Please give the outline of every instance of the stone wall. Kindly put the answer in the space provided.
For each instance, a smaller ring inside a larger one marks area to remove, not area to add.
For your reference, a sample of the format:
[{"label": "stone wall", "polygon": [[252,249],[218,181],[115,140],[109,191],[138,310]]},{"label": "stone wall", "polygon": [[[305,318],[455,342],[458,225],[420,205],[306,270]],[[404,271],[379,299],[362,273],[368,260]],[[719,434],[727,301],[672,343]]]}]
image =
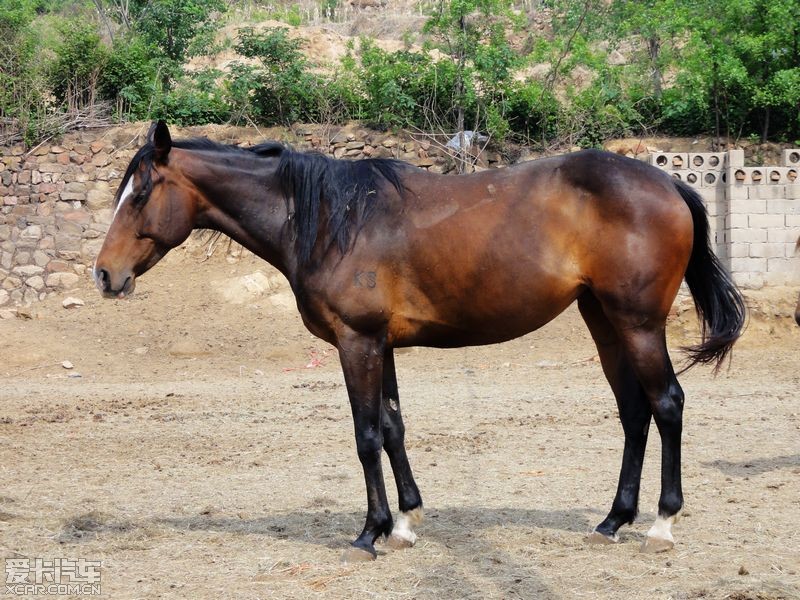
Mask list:
[{"label": "stone wall", "polygon": [[44,145],[26,153],[22,147],[3,148],[0,160],[0,297],[0,306],[29,304],[50,294],[75,287],[85,275],[110,220],[109,199],[117,174],[117,167],[112,157],[114,147],[111,140],[97,139],[96,135],[79,134],[66,137],[59,145]]},{"label": "stone wall", "polygon": [[729,269],[738,285],[748,288],[759,288],[765,285],[800,285],[800,256],[795,256],[795,245],[800,235],[800,149],[783,150],[782,166],[745,166],[744,151],[736,150],[720,153],[652,153],[649,161],[694,187],[704,200],[709,212],[711,231],[715,251]]},{"label": "stone wall", "polygon": [[[0,148],[0,309],[29,304],[50,294],[63,293],[89,279],[91,266],[111,221],[113,196],[129,161],[144,139],[148,124],[137,124],[105,130],[68,134],[56,144],[44,144],[28,152],[20,146]],[[402,159],[435,172],[445,173],[454,168],[454,160],[437,140],[417,140],[356,128],[308,127],[291,131],[274,129],[260,134],[252,129],[229,127],[207,127],[172,131],[175,137],[207,136],[222,142],[250,146],[266,138],[279,139],[301,150],[312,149],[340,158],[390,157]],[[496,153],[484,153],[475,159],[477,170],[499,165],[500,158]]]},{"label": "stone wall", "polygon": [[[44,144],[28,152],[21,147],[0,148],[0,314],[4,308],[29,304],[51,294],[62,293],[90,279],[89,271],[112,217],[111,202],[125,168],[148,131],[145,123],[97,131],[68,134],[56,144]],[[783,168],[745,168],[741,151],[713,154],[653,154],[650,162],[697,187],[709,207],[716,251],[732,270],[737,281],[746,286],[800,283],[800,258],[793,257],[795,240],[800,234],[800,180],[794,181],[800,166],[800,150],[785,151]],[[203,135],[222,142],[246,146],[268,139],[279,139],[300,150],[313,149],[338,158],[390,157],[405,160],[433,172],[446,173],[455,167],[454,157],[443,147],[446,139],[402,137],[359,128],[304,127],[293,130],[274,129],[259,133],[250,128],[209,127],[173,131],[176,138]],[[485,151],[476,157],[474,170],[504,166],[499,154]]]}]

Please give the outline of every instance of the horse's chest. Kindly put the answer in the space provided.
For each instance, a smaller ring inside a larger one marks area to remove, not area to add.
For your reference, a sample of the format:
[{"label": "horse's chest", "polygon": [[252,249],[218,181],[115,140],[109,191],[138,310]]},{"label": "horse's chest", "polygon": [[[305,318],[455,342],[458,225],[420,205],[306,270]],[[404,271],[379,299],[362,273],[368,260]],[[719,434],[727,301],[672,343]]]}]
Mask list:
[{"label": "horse's chest", "polygon": [[353,333],[369,333],[381,330],[387,321],[389,312],[386,306],[377,299],[382,296],[379,291],[368,293],[375,288],[366,287],[366,292],[357,285],[353,289],[339,290],[305,290],[298,297],[298,306],[304,323],[310,332],[334,345],[341,336]]}]

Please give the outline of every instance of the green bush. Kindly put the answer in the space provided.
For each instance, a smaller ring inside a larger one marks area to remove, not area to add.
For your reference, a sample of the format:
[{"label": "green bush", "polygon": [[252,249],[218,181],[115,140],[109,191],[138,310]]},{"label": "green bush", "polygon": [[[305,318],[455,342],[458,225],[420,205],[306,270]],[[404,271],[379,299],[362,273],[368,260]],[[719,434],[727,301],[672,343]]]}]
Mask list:
[{"label": "green bush", "polygon": [[48,112],[50,92],[40,54],[39,41],[32,27],[35,11],[35,4],[24,0],[6,0],[0,3],[0,115],[6,123],[0,127],[0,132],[11,137],[16,136],[27,144],[32,145],[45,136],[50,134],[45,123],[45,118]]},{"label": "green bush", "polygon": [[101,75],[100,84],[102,95],[115,103],[118,118],[148,119],[148,110],[156,92],[156,67],[151,50],[140,38],[132,37],[117,40],[112,47]]},{"label": "green bush", "polygon": [[[407,51],[386,52],[367,40],[361,40],[360,64],[353,67],[355,75],[361,81],[364,98],[364,119],[378,127],[418,127],[422,129],[452,129],[455,125],[454,103],[457,83],[457,66],[450,60],[434,61],[428,53]],[[476,114],[477,98],[472,78],[467,78],[464,87],[464,101],[468,122],[472,122]]]},{"label": "green bush", "polygon": [[213,69],[209,69],[185,76],[176,82],[173,89],[159,97],[153,111],[152,119],[163,119],[182,126],[221,123],[228,121],[231,116],[231,107],[227,102],[221,89],[217,82],[220,76],[220,72]]},{"label": "green bush", "polygon": [[573,122],[580,125],[576,130],[579,134],[575,142],[582,147],[601,147],[603,142],[611,138],[631,135],[641,122],[642,118],[631,101],[630,97],[620,84],[618,68],[609,67],[601,70],[588,87],[572,95],[566,111],[576,117]]},{"label": "green bush", "polygon": [[285,28],[275,28],[257,32],[251,28],[239,29],[239,42],[235,48],[242,56],[259,59],[261,67],[237,65],[233,70],[229,90],[237,108],[247,106],[255,119],[265,123],[287,125],[297,121],[315,122],[320,116],[321,90],[324,86],[324,78],[311,72],[310,67],[300,51],[300,42],[289,38]]},{"label": "green bush", "polygon": [[59,27],[60,42],[55,49],[55,59],[50,66],[50,83],[57,102],[61,104],[66,103],[79,107],[90,105],[95,99],[101,71],[105,65],[108,57],[108,51],[101,41],[95,24],[82,18],[77,18],[63,22]]},{"label": "green bush", "polygon": [[518,137],[520,141],[537,143],[544,139],[551,139],[556,135],[559,109],[559,103],[550,90],[546,89],[542,82],[536,81],[518,82],[512,85],[507,93],[505,117],[509,124],[510,131]]},{"label": "green bush", "polygon": [[662,130],[668,133],[679,135],[690,135],[699,131],[708,131],[711,126],[712,116],[707,86],[701,78],[685,73],[679,77],[677,85],[665,89],[661,101],[661,111],[662,117],[661,124]]},{"label": "green bush", "polygon": [[211,44],[217,25],[214,15],[226,11],[226,4],[221,0],[148,0],[147,2],[135,3],[135,29],[147,44],[156,50],[159,66],[159,73],[163,88],[169,89],[173,81],[180,78],[185,60],[200,53]]}]

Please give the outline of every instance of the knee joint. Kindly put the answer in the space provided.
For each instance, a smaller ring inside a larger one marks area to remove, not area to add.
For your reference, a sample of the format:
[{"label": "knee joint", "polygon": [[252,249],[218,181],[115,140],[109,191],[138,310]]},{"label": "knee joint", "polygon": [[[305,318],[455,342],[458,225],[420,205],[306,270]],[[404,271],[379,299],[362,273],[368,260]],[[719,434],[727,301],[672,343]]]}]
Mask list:
[{"label": "knee joint", "polygon": [[682,414],[684,402],[684,394],[679,385],[675,384],[670,386],[668,390],[657,398],[653,406],[653,412],[655,417],[662,423],[670,425],[680,425],[682,420]]},{"label": "knee joint", "polygon": [[367,430],[357,432],[356,437],[356,443],[358,456],[363,459],[380,453],[383,445],[383,437],[380,430]]},{"label": "knee joint", "polygon": [[390,443],[395,443],[404,439],[405,429],[403,423],[394,421],[386,420],[383,424],[383,434],[385,442]]}]

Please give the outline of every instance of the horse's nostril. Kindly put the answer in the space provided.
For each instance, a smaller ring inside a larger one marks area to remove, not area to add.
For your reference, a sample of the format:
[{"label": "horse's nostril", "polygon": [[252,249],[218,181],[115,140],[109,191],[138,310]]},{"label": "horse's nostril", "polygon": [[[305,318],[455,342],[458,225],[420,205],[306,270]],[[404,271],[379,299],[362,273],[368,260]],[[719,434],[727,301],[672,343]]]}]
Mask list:
[{"label": "horse's nostril", "polygon": [[107,270],[101,268],[98,271],[98,282],[100,285],[101,289],[106,290],[109,288],[110,282],[110,278],[109,274]]}]

